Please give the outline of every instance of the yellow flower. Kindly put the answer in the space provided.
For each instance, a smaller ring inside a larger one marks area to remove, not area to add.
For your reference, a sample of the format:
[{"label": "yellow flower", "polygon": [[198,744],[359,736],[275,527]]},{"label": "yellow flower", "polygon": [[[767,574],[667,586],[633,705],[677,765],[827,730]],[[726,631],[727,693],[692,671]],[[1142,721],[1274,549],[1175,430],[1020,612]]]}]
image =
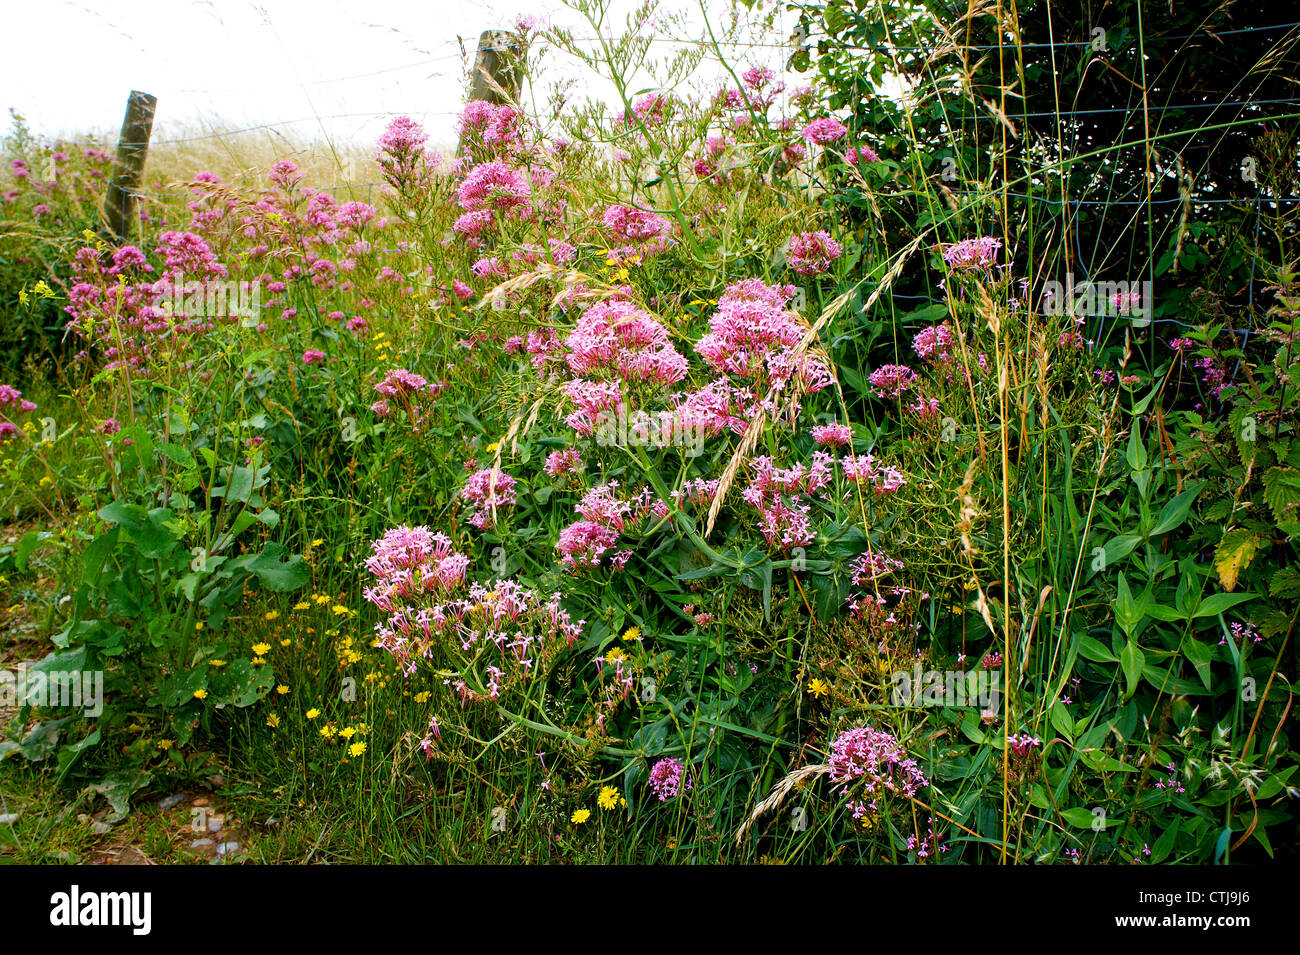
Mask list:
[{"label": "yellow flower", "polygon": [[331,599],[328,595],[316,594],[312,598],[317,605],[329,603]]},{"label": "yellow flower", "polygon": [[203,631],[205,624],[201,621],[195,623],[195,631]]},{"label": "yellow flower", "polygon": [[252,659],[252,665],[262,665],[266,663],[265,658],[261,656],[257,656]]},{"label": "yellow flower", "polygon": [[321,546],[325,543],[325,539],[315,539],[310,542],[310,546],[315,547]]},{"label": "yellow flower", "polygon": [[351,727],[347,727],[339,731],[338,735],[347,740],[351,738],[357,731]]},{"label": "yellow flower", "polygon": [[201,688],[194,691],[193,696],[200,700],[204,700],[208,696],[207,692],[205,688]]},{"label": "yellow flower", "polygon": [[289,687],[285,685],[278,685],[276,688],[276,692],[281,695],[289,694]]},{"label": "yellow flower", "polygon": [[627,629],[622,636],[622,640],[627,642],[636,641],[641,639],[642,632],[640,628],[636,626],[632,626]]},{"label": "yellow flower", "polygon": [[253,645],[251,649],[256,656],[264,656],[270,651],[271,646],[264,642]]},{"label": "yellow flower", "polygon": [[358,757],[364,753],[367,745],[361,741],[351,744],[348,750],[349,754],[354,758]]},{"label": "yellow flower", "polygon": [[307,711],[305,715],[307,720],[313,720],[320,715],[320,711],[316,708],[312,708]]},{"label": "yellow flower", "polygon": [[302,601],[294,605],[293,609],[297,611],[310,609],[311,604],[307,601]]},{"label": "yellow flower", "polygon": [[279,616],[279,612],[276,610],[272,610],[264,613],[264,619],[269,621],[277,619]]},{"label": "yellow flower", "polygon": [[486,452],[496,452],[499,447],[499,442],[493,442],[486,446]]},{"label": "yellow flower", "polygon": [[619,800],[619,795],[617,789],[611,786],[606,786],[602,788],[597,800],[600,807],[606,810],[612,810],[617,807]]},{"label": "yellow flower", "polygon": [[267,716],[266,724],[268,727],[275,728],[279,726],[280,720],[277,714],[272,713]]},{"label": "yellow flower", "polygon": [[159,750],[166,751],[171,749],[173,745],[173,741],[169,739],[161,739],[157,741],[157,746]]},{"label": "yellow flower", "polygon": [[354,613],[350,609],[341,604],[333,606],[332,610],[335,615],[349,615]]},{"label": "yellow flower", "polygon": [[615,647],[608,650],[605,655],[606,662],[611,663],[626,659],[626,654],[620,649]]},{"label": "yellow flower", "polygon": [[829,687],[826,682],[819,678],[815,678],[809,683],[807,688],[810,694],[817,698],[825,697],[829,692]]},{"label": "yellow flower", "polygon": [[430,691],[423,691],[415,695],[414,700],[416,703],[421,704],[427,703],[431,696]]},{"label": "yellow flower", "polygon": [[590,810],[583,808],[575,811],[571,817],[571,822],[577,824],[584,824],[591,816]]},{"label": "yellow flower", "polygon": [[332,724],[327,724],[320,729],[320,735],[326,739],[332,739],[336,734],[336,730]]},{"label": "yellow flower", "polygon": [[209,661],[209,665],[213,667],[221,667],[226,665],[226,661],[219,659],[213,659]]},{"label": "yellow flower", "polygon": [[292,642],[290,638],[285,638],[280,641],[280,646],[285,647],[290,646]]}]

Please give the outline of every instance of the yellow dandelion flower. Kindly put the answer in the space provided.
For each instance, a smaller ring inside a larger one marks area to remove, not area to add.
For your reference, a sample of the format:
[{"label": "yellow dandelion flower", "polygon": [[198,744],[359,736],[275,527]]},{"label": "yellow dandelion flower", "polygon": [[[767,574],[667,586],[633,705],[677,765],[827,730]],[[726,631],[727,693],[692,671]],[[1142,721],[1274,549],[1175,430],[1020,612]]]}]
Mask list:
[{"label": "yellow dandelion flower", "polygon": [[365,751],[367,745],[363,742],[357,742],[350,745],[348,750],[349,754],[354,758],[361,756]]},{"label": "yellow dandelion flower", "polygon": [[312,598],[315,603],[319,605],[330,603],[331,599],[328,595],[318,594],[314,594]]},{"label": "yellow dandelion flower", "polygon": [[290,646],[292,642],[290,638],[285,638],[280,641],[280,647],[286,647]]},{"label": "yellow dandelion flower", "polygon": [[195,631],[203,631],[205,624],[201,621],[195,623]]},{"label": "yellow dandelion flower", "polygon": [[254,665],[264,665],[266,661],[264,657],[258,656],[252,659],[251,663]]},{"label": "yellow dandelion flower", "polygon": [[264,619],[269,621],[277,619],[280,615],[277,610],[272,610],[264,613]]},{"label": "yellow dandelion flower", "polygon": [[313,720],[318,717],[320,713],[319,709],[312,708],[307,711],[305,715],[307,720]]},{"label": "yellow dandelion flower", "polygon": [[414,700],[416,703],[421,704],[427,703],[431,695],[430,691],[423,691],[415,695]]},{"label": "yellow dandelion flower", "polygon": [[193,694],[194,697],[200,700],[204,700],[208,696],[207,692],[205,688],[201,688],[194,691]]},{"label": "yellow dandelion flower", "polygon": [[636,626],[632,626],[625,631],[621,639],[626,642],[637,641],[641,639],[642,633],[641,628]]},{"label": "yellow dandelion flower", "polygon": [[336,730],[332,724],[327,724],[320,728],[320,735],[326,739],[333,739],[336,734]]},{"label": "yellow dandelion flower", "polygon": [[272,713],[267,716],[266,725],[269,727],[274,728],[278,727],[280,723],[280,719],[277,714]]},{"label": "yellow dandelion flower", "polygon": [[285,695],[289,693],[289,687],[285,685],[278,685],[276,688],[276,692],[281,695]]},{"label": "yellow dandelion flower", "polygon": [[617,807],[619,800],[619,795],[617,789],[611,786],[606,786],[602,788],[597,801],[600,808],[607,810],[612,810]]},{"label": "yellow dandelion flower", "polygon": [[174,744],[172,740],[168,739],[161,739],[157,741],[157,748],[162,751],[167,751],[171,749]]},{"label": "yellow dandelion flower", "polygon": [[252,645],[252,652],[257,656],[264,656],[269,652],[271,648],[270,644],[263,642]]},{"label": "yellow dandelion flower", "polygon": [[346,727],[338,732],[338,735],[348,741],[357,731],[351,727]]},{"label": "yellow dandelion flower", "polygon": [[219,668],[226,665],[226,661],[221,659],[213,659],[208,662],[210,666]]},{"label": "yellow dandelion flower", "polygon": [[294,605],[293,610],[298,611],[310,609],[311,604],[307,601],[302,601]]},{"label": "yellow dandelion flower", "polygon": [[571,822],[577,824],[583,824],[590,818],[591,812],[586,807],[575,811],[571,817]]},{"label": "yellow dandelion flower", "polygon": [[315,547],[321,546],[325,543],[325,539],[315,539],[310,542],[310,546]]},{"label": "yellow dandelion flower", "polygon": [[807,686],[808,692],[814,697],[819,699],[829,694],[829,687],[827,683],[819,678],[814,678]]},{"label": "yellow dandelion flower", "polygon": [[606,662],[613,663],[626,659],[626,654],[619,648],[614,647],[608,650],[605,655]]}]

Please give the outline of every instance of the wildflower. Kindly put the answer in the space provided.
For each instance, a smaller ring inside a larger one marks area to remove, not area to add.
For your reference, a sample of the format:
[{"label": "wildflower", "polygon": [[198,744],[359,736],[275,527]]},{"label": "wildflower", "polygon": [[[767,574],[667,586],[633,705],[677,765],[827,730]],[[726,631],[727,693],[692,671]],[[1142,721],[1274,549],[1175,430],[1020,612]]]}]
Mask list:
[{"label": "wildflower", "polygon": [[838,243],[825,231],[798,233],[790,240],[786,252],[787,261],[796,272],[805,276],[819,275],[828,271],[831,264],[841,256],[841,249]]},{"label": "wildflower", "polygon": [[631,626],[623,634],[621,638],[625,642],[637,641],[641,639],[642,630],[636,626]]},{"label": "wildflower", "polygon": [[814,426],[811,431],[814,442],[825,447],[838,447],[852,444],[852,431],[849,426],[831,422],[833,423],[822,426]]},{"label": "wildflower", "polygon": [[288,686],[281,684],[276,687],[277,694],[282,695],[287,695],[290,691]]},{"label": "wildflower", "polygon": [[316,708],[311,708],[306,712],[305,717],[308,720],[313,720],[317,718],[320,714],[320,710]]},{"label": "wildflower", "polygon": [[967,239],[944,247],[943,256],[949,267],[955,271],[964,272],[980,270],[987,270],[995,264],[997,253],[1002,247],[1001,241],[991,237],[983,237],[975,239]]},{"label": "wildflower", "polygon": [[276,610],[272,610],[264,613],[264,619],[269,621],[277,619],[279,616],[279,612]]},{"label": "wildflower", "polygon": [[201,700],[205,700],[208,694],[206,688],[199,688],[193,692],[194,698]]},{"label": "wildflower", "polygon": [[252,645],[252,651],[256,656],[263,657],[270,651],[271,647],[269,644],[262,642]]},{"label": "wildflower", "polygon": [[839,792],[847,795],[857,790],[857,794],[848,800],[847,804],[856,821],[875,809],[876,797],[883,789],[910,797],[930,783],[894,736],[869,726],[842,731],[831,743],[830,768],[831,781],[840,786]]},{"label": "wildflower", "polygon": [[157,741],[157,748],[163,752],[170,750],[174,744],[172,740],[168,739],[161,739]]},{"label": "wildflower", "polygon": [[590,818],[591,812],[585,808],[580,808],[582,809],[575,810],[571,817],[571,822],[575,824],[583,824]]},{"label": "wildflower", "polygon": [[270,713],[267,718],[266,723],[268,727],[274,728],[278,727],[280,723],[280,719],[278,715],[274,713]]},{"label": "wildflower", "polygon": [[600,807],[605,810],[612,810],[618,807],[619,795],[617,789],[611,786],[606,786],[602,788],[597,800]]},{"label": "wildflower", "polygon": [[819,678],[814,678],[808,685],[808,692],[815,698],[819,699],[829,695],[829,687],[827,683]]},{"label": "wildflower", "polygon": [[349,745],[348,752],[351,757],[356,758],[362,755],[366,749],[366,743],[359,741]]},{"label": "wildflower", "polygon": [[655,763],[649,774],[649,784],[661,802],[673,798],[692,788],[692,783],[689,772],[680,758],[664,758]]},{"label": "wildflower", "polygon": [[826,145],[841,138],[848,132],[847,127],[832,118],[825,117],[814,120],[803,129],[803,137],[810,142],[822,145]]}]

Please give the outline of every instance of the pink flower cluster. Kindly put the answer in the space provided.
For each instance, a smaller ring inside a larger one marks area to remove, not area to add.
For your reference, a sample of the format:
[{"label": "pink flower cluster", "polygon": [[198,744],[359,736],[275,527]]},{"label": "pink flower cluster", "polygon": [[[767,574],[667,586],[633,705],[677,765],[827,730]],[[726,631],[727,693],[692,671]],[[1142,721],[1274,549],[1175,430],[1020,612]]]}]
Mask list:
[{"label": "pink flower cluster", "polygon": [[649,772],[649,785],[661,802],[674,798],[692,789],[692,781],[689,771],[680,758],[664,758],[656,762]]},{"label": "pink flower cluster", "polygon": [[9,419],[3,409],[9,408],[15,413],[24,413],[36,410],[38,406],[29,400],[23,399],[20,391],[10,385],[0,385],[0,444],[4,443],[17,435],[19,430],[17,425]]},{"label": "pink flower cluster", "polygon": [[868,380],[872,387],[873,392],[880,398],[899,398],[914,386],[918,376],[913,370],[906,366],[900,365],[885,365],[868,375]]},{"label": "pink flower cluster", "polygon": [[849,426],[833,422],[826,425],[815,426],[810,430],[815,443],[824,447],[843,447],[852,445],[853,433]]},{"label": "pink flower cluster", "polygon": [[950,268],[957,272],[987,271],[996,266],[997,253],[1002,247],[1002,241],[991,237],[982,237],[974,239],[968,239],[943,247],[943,257]]},{"label": "pink flower cluster", "polygon": [[790,468],[778,468],[768,455],[753,460],[754,475],[750,483],[742,492],[742,498],[759,512],[758,528],[768,545],[787,553],[794,548],[807,546],[817,539],[810,522],[811,507],[801,499],[817,494],[832,482],[834,471],[834,458],[826,452],[816,451],[811,466],[807,467],[801,462]]},{"label": "pink flower cluster", "polygon": [[695,349],[712,368],[742,380],[759,393],[764,393],[773,385],[797,381],[811,394],[832,383],[830,371],[822,361],[807,354],[795,353],[806,332],[784,307],[796,290],[791,286],[771,287],[756,279],[748,279],[730,285],[719,300],[718,309],[710,321],[710,330],[696,344]]},{"label": "pink flower cluster", "polygon": [[879,467],[873,455],[868,454],[860,456],[848,455],[840,461],[845,477],[859,484],[871,483],[877,495],[893,493],[907,484],[907,480],[900,470],[892,466]]},{"label": "pink flower cluster", "polygon": [[946,321],[937,325],[923,329],[914,336],[912,344],[913,351],[921,358],[937,362],[947,362],[951,356],[951,351],[956,341],[951,328]]},{"label": "pink flower cluster", "polygon": [[[620,533],[638,530],[648,519],[663,520],[669,516],[668,504],[653,495],[647,486],[630,499],[618,497],[618,481],[612,481],[589,489],[574,509],[582,519],[561,529],[556,546],[562,565],[572,570],[597,567],[606,553],[617,548]],[[613,553],[609,565],[616,570],[621,570],[633,553],[629,549]]]},{"label": "pink flower cluster", "polygon": [[480,530],[488,530],[494,528],[498,510],[513,506],[516,502],[516,479],[498,468],[485,468],[477,471],[470,476],[460,496],[469,503],[471,510],[468,523]]},{"label": "pink flower cluster", "polygon": [[868,726],[845,730],[832,741],[829,761],[831,782],[839,786],[840,794],[852,797],[846,802],[855,819],[860,819],[868,813],[876,811],[879,796],[886,791],[909,797],[915,796],[922,788],[929,785],[928,779],[892,734]]},{"label": "pink flower cluster", "polygon": [[805,276],[819,275],[828,271],[832,263],[841,256],[841,246],[825,231],[798,233],[790,240],[786,253],[787,261],[796,272]]},{"label": "pink flower cluster", "polygon": [[463,701],[497,699],[508,684],[529,679],[553,646],[572,646],[585,627],[585,619],[574,623],[567,611],[561,610],[558,592],[546,600],[510,579],[484,585],[472,582],[465,593],[468,558],[454,551],[446,535],[430,533],[428,527],[400,527],[390,530],[373,543],[365,566],[377,581],[363,590],[363,597],[389,616],[375,627],[376,645],[392,654],[408,677],[415,672],[421,659],[440,665],[444,654],[458,659],[459,676],[442,681]]},{"label": "pink flower cluster", "polygon": [[847,134],[848,130],[846,126],[831,117],[824,117],[812,121],[803,129],[803,136],[807,141],[820,145],[827,145],[840,139]]}]

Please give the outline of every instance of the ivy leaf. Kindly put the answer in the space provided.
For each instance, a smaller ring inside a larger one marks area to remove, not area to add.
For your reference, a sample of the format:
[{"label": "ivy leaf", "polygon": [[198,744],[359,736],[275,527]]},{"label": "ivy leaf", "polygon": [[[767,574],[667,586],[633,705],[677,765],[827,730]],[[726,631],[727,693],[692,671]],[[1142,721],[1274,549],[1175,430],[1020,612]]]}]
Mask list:
[{"label": "ivy leaf", "polygon": [[1225,591],[1233,591],[1238,581],[1240,572],[1248,566],[1256,553],[1260,540],[1255,533],[1244,528],[1237,528],[1227,532],[1216,548],[1214,562],[1222,586]]}]

